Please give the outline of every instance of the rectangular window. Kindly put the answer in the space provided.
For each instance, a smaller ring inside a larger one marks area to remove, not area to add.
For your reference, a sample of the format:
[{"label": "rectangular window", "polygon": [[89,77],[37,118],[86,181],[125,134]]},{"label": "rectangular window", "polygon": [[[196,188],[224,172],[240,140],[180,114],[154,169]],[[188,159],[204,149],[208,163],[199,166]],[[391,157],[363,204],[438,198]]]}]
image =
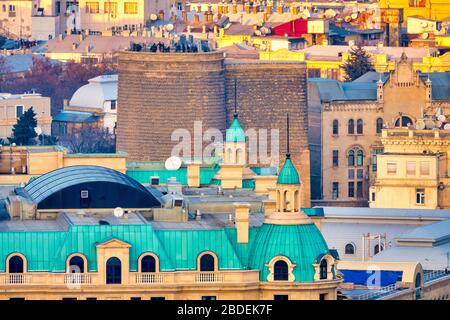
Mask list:
[{"label": "rectangular window", "polygon": [[425,189],[419,188],[421,189],[416,189],[416,204],[423,205],[425,204]]},{"label": "rectangular window", "polygon": [[124,13],[127,14],[137,14],[138,12],[138,6],[137,2],[125,2],[124,5]]},{"label": "rectangular window", "polygon": [[420,175],[423,176],[429,176],[430,174],[430,162],[428,161],[421,161],[420,164]]},{"label": "rectangular window", "polygon": [[355,172],[354,169],[349,169],[348,172],[348,179],[350,180],[354,180],[355,176]]},{"label": "rectangular window", "polygon": [[86,300],[88,300],[93,301],[98,299],[95,297],[87,297]]},{"label": "rectangular window", "polygon": [[9,5],[9,12],[16,12],[16,8],[15,5]]},{"label": "rectangular window", "polygon": [[16,118],[20,118],[23,115],[24,111],[24,106],[22,105],[18,105],[20,106],[16,106]]},{"label": "rectangular window", "polygon": [[358,181],[357,184],[357,198],[363,198],[363,183],[362,181]]},{"label": "rectangular window", "polygon": [[182,2],[178,2],[177,5],[177,9],[181,11],[182,10],[183,10]]},{"label": "rectangular window", "polygon": [[338,199],[339,197],[339,182],[333,182],[332,185],[332,198],[334,199]]},{"label": "rectangular window", "polygon": [[61,10],[61,3],[60,1],[56,1],[55,4],[55,11],[56,15],[59,15]]},{"label": "rectangular window", "polygon": [[111,110],[116,110],[116,106],[117,102],[116,100],[111,100]]},{"label": "rectangular window", "polygon": [[165,300],[165,297],[160,297],[154,296],[156,297],[151,297],[150,300],[159,301]]},{"label": "rectangular window", "polygon": [[209,301],[213,300],[217,300],[216,296],[202,296],[202,300]]},{"label": "rectangular window", "polygon": [[94,14],[98,14],[99,12],[99,2],[86,2],[86,13]]},{"label": "rectangular window", "polygon": [[131,297],[130,300],[134,301],[138,301],[142,300],[141,297]]},{"label": "rectangular window", "polygon": [[363,179],[364,177],[364,170],[362,169],[357,169],[357,179]]},{"label": "rectangular window", "polygon": [[376,199],[376,195],[375,192],[372,192],[371,195],[371,200],[373,203]]},{"label": "rectangular window", "polygon": [[353,198],[355,196],[354,191],[355,186],[354,182],[348,182],[348,197]]},{"label": "rectangular window", "polygon": [[414,161],[407,161],[406,166],[406,172],[407,176],[415,176],[416,172],[416,162]]},{"label": "rectangular window", "polygon": [[326,293],[322,293],[320,294],[319,295],[319,300],[322,301],[327,300],[326,297],[327,299],[327,294]]},{"label": "rectangular window", "polygon": [[333,150],[332,156],[333,160],[333,167],[338,167],[339,165],[339,151],[337,150]]},{"label": "rectangular window", "polygon": [[321,70],[318,68],[309,68],[308,71],[308,78],[320,78]]},{"label": "rectangular window", "polygon": [[396,175],[397,173],[397,163],[395,162],[387,162],[387,174],[390,175]]},{"label": "rectangular window", "polygon": [[274,295],[274,300],[289,300],[289,299],[288,295]]},{"label": "rectangular window", "polygon": [[112,14],[110,15],[116,16],[117,14],[118,5],[117,2],[105,2],[104,5],[104,12],[107,14]]},{"label": "rectangular window", "polygon": [[89,198],[89,194],[88,190],[81,190],[81,194],[80,195],[81,199],[85,199]]},{"label": "rectangular window", "polygon": [[372,171],[375,172],[377,171],[377,155],[383,153],[383,149],[376,149],[372,150]]}]

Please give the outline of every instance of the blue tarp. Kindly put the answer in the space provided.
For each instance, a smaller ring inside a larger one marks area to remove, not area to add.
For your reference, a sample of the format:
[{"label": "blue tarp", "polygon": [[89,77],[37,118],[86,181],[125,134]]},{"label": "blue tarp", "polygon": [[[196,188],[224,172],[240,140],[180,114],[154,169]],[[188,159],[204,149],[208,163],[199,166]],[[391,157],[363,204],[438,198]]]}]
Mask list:
[{"label": "blue tarp", "polygon": [[382,271],[374,270],[340,270],[342,273],[344,278],[344,282],[348,282],[353,283],[358,285],[371,286],[386,286],[394,284],[398,281],[401,281],[403,272],[402,271],[398,271],[380,270]]}]

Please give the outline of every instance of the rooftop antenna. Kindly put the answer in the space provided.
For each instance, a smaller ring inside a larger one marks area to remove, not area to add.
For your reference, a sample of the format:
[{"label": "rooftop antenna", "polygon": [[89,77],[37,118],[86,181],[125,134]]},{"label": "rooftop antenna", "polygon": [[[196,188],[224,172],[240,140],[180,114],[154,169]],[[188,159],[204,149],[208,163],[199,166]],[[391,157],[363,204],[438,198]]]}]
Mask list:
[{"label": "rooftop antenna", "polygon": [[286,158],[289,159],[290,157],[290,127],[289,114],[287,114],[287,147]]},{"label": "rooftop antenna", "polygon": [[234,82],[234,118],[236,119],[238,117],[237,108],[237,80],[235,77]]}]

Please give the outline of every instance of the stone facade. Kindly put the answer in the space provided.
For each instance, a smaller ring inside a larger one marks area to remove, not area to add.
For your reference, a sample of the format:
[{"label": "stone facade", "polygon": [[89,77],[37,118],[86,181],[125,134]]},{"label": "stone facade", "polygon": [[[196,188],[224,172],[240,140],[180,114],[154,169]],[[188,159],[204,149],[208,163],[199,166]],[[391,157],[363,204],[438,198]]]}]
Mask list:
[{"label": "stone facade", "polygon": [[[236,81],[237,92],[236,96],[239,119],[245,131],[252,129],[267,129],[270,138],[270,129],[278,129],[280,138],[279,151],[279,160],[283,159],[286,148],[286,114],[290,113],[291,123],[290,129],[291,151],[294,163],[298,169],[304,186],[302,203],[308,207],[310,203],[310,185],[308,135],[306,100],[306,65],[300,62],[248,61],[225,61],[222,51],[207,53],[169,54],[124,52],[119,55],[119,81],[118,104],[125,106],[118,111],[117,149],[129,153],[129,161],[150,161],[163,160],[170,156],[172,149],[179,141],[171,141],[171,135],[173,131],[180,128],[187,129],[194,138],[193,121],[203,121],[203,132],[209,128],[216,128],[224,132],[231,122],[234,111],[234,90]],[[272,164],[258,162],[249,166],[268,166]],[[270,139],[268,143],[268,155],[270,155]],[[211,142],[204,142],[205,147]],[[192,155],[196,157],[192,148]]]}]

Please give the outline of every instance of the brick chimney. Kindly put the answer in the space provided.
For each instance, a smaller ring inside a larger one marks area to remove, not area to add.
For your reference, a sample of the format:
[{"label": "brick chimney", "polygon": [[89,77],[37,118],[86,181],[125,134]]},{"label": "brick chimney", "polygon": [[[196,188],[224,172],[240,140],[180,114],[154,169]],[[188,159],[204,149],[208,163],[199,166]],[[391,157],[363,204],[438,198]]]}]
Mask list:
[{"label": "brick chimney", "polygon": [[245,2],[244,7],[245,12],[246,14],[250,14],[250,6],[249,2]]},{"label": "brick chimney", "polygon": [[233,0],[232,5],[232,12],[233,14],[237,14],[237,4],[236,0]]},{"label": "brick chimney", "polygon": [[270,15],[272,13],[273,7],[273,3],[271,2],[269,3],[267,3],[266,8],[266,13]]},{"label": "brick chimney", "polygon": [[223,14],[223,9],[224,7],[222,3],[220,1],[218,4],[218,13],[219,15]]},{"label": "brick chimney", "polygon": [[224,15],[228,14],[229,11],[228,6],[226,3],[224,6],[223,4],[223,14],[226,14]]},{"label": "brick chimney", "polygon": [[283,4],[282,2],[278,2],[277,9],[277,10],[279,14],[283,14],[284,8]]},{"label": "brick chimney", "polygon": [[298,7],[295,5],[294,4],[291,8],[291,10],[292,14],[297,15],[298,13]]},{"label": "brick chimney", "polygon": [[199,16],[196,12],[196,14],[194,14],[194,23],[199,23]]},{"label": "brick chimney", "polygon": [[248,243],[249,233],[249,214],[250,206],[252,206],[248,203],[236,203],[234,204],[235,208],[235,220],[237,232],[237,242],[240,243]]}]

